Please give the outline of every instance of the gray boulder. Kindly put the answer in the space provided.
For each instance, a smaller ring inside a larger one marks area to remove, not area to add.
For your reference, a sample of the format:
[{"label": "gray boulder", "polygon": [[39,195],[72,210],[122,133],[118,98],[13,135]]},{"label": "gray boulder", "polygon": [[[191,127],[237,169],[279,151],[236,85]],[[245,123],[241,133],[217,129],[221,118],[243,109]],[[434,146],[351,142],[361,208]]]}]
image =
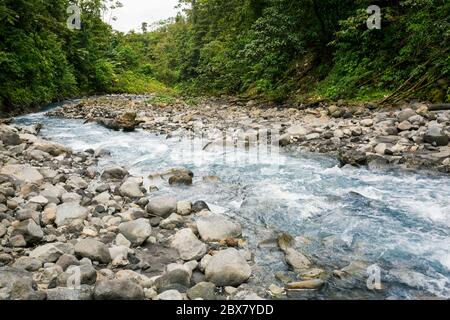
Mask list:
[{"label": "gray boulder", "polygon": [[430,128],[429,128],[424,136],[424,142],[432,144],[436,144],[438,146],[444,146],[448,145],[449,141],[449,137],[445,134],[441,128],[437,126],[430,126]]},{"label": "gray boulder", "polygon": [[240,225],[222,216],[214,214],[212,214],[206,217],[202,217],[197,220],[197,228],[202,240],[209,242],[210,241],[219,241],[231,237],[231,238],[240,237],[242,234],[242,229]]},{"label": "gray boulder", "polygon": [[122,235],[134,245],[138,246],[145,242],[151,234],[152,229],[150,223],[148,219],[141,218],[137,220],[121,223],[119,226],[119,230]]},{"label": "gray boulder", "polygon": [[128,171],[121,167],[117,166],[112,166],[107,168],[106,168],[102,174],[101,177],[103,180],[121,180],[127,176],[129,174]]},{"label": "gray boulder", "polygon": [[97,240],[91,239],[85,239],[80,241],[75,245],[74,249],[76,255],[82,258],[87,258],[93,261],[97,261],[104,264],[108,264],[111,260],[110,252],[107,246],[103,243]]},{"label": "gray boulder", "polygon": [[149,202],[147,206],[147,212],[155,216],[166,218],[171,214],[177,212],[177,201],[175,198],[164,196],[159,196],[153,198],[149,200]]},{"label": "gray boulder", "polygon": [[124,196],[131,198],[139,198],[144,196],[144,195],[140,188],[140,184],[134,179],[130,178],[131,179],[127,179],[120,187],[119,190],[121,195]]},{"label": "gray boulder", "polygon": [[97,300],[144,300],[144,292],[141,286],[130,280],[105,280],[107,281],[102,281],[97,284],[94,291],[94,299]]},{"label": "gray boulder", "polygon": [[251,275],[251,269],[247,262],[237,250],[232,248],[218,252],[210,259],[206,267],[205,273],[207,281],[212,282],[218,286],[238,286],[249,279]]},{"label": "gray boulder", "polygon": [[56,218],[55,222],[58,227],[71,224],[75,220],[85,220],[88,216],[88,210],[84,207],[80,206],[78,203],[72,202],[68,202],[70,203],[65,203],[58,206],[56,210]]},{"label": "gray boulder", "polygon": [[60,287],[52,289],[47,290],[47,300],[58,301],[79,301],[92,300],[93,296],[93,292],[92,288],[88,285],[81,285],[79,289],[72,288]]},{"label": "gray boulder", "polygon": [[0,300],[43,300],[45,297],[45,293],[38,291],[37,285],[32,278],[32,274],[24,270],[10,267],[0,267]]},{"label": "gray boulder", "polygon": [[20,145],[22,142],[19,135],[17,133],[11,132],[5,132],[0,135],[0,139],[3,143],[4,145],[9,146],[13,146]]},{"label": "gray boulder", "polygon": [[27,243],[28,244],[32,244],[37,243],[42,240],[44,234],[40,226],[36,224],[36,222],[32,219],[29,219],[22,221],[16,226],[15,227],[12,234],[13,236],[18,235],[22,235]]},{"label": "gray boulder", "polygon": [[38,247],[29,253],[29,257],[38,259],[44,263],[49,262],[55,262],[64,254],[74,254],[74,250],[73,245],[59,242],[51,243],[44,245]]},{"label": "gray boulder", "polygon": [[216,288],[216,284],[209,282],[200,282],[193,287],[187,290],[187,296],[192,300],[198,299],[209,300],[215,300],[216,298],[215,292]]},{"label": "gray boulder", "polygon": [[206,245],[197,238],[191,229],[187,228],[178,231],[173,238],[172,243],[172,247],[178,250],[178,252],[181,258],[186,261],[196,260],[200,260],[206,253],[207,249]]}]

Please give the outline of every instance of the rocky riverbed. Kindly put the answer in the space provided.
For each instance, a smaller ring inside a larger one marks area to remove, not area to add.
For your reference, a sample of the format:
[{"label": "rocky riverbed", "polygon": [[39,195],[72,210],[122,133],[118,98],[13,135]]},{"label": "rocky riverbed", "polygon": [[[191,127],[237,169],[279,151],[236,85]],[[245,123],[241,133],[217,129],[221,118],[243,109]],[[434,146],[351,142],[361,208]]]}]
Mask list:
[{"label": "rocky riverbed", "polygon": [[[446,220],[440,206],[445,206],[447,181],[441,181],[442,198],[433,192],[433,203],[428,202],[434,180],[425,180],[421,177],[385,177],[400,189],[394,198],[401,206],[394,205],[391,197],[384,199],[377,185],[339,194],[323,194],[347,180],[353,185],[360,173],[345,166],[341,172],[331,168],[324,169],[334,177],[321,176],[307,168],[317,168],[304,159],[306,171],[289,173],[303,163],[296,162],[271,175],[271,187],[255,183],[258,193],[266,193],[267,200],[252,197],[253,176],[247,174],[253,167],[243,167],[241,173],[248,181],[239,189],[240,182],[228,181],[225,172],[199,177],[187,168],[167,167],[158,171],[144,164],[140,170],[142,176],[108,161],[108,149],[79,149],[75,151],[42,137],[40,124],[22,126],[4,121],[0,126],[0,299],[218,299],[426,297],[448,297],[449,284],[446,280],[448,237],[445,230]],[[428,112],[425,105],[409,105],[402,110],[376,111],[370,106],[342,107],[343,114],[332,106],[321,106],[311,109],[270,108],[237,101],[207,101],[196,107],[188,106],[181,102],[173,105],[150,104],[151,97],[111,96],[70,103],[50,111],[49,115],[95,122],[114,130],[124,130],[120,138],[127,136],[137,145],[152,137],[128,132],[141,128],[171,139],[199,131],[207,136],[205,149],[224,138],[209,134],[213,129],[234,130],[238,139],[246,139],[267,128],[280,131],[279,141],[290,149],[316,151],[339,155],[339,150],[352,151],[341,153],[342,165],[350,163],[377,168],[392,162],[406,168],[433,168],[447,173],[449,155],[441,157],[449,146],[442,146],[448,133],[448,112]],[[245,194],[234,220],[203,201],[208,189],[211,193],[224,192],[222,178],[232,191]],[[393,136],[417,148],[416,153],[408,149],[393,154],[394,145],[385,141],[386,149],[383,153],[358,150],[367,140]],[[385,268],[383,287],[380,291],[367,290],[366,283],[368,269],[375,261]],[[426,207],[426,219],[399,182],[418,184],[417,200]],[[425,120],[419,128],[401,131],[398,127],[405,121],[412,123],[418,114]],[[282,177],[290,181],[293,194],[286,194],[276,189]],[[384,114],[397,131],[381,132],[382,121],[374,120]],[[415,239],[411,244],[405,235],[393,248],[392,238],[408,234],[414,228]],[[68,137],[78,130],[94,130],[94,127],[77,122]],[[285,205],[294,195],[301,198],[301,207]],[[386,181],[385,189],[392,188],[382,176],[367,176],[368,180]],[[260,219],[263,228],[249,227],[249,223]],[[164,184],[158,192],[153,180],[163,180]],[[406,286],[412,288],[411,294],[398,293]],[[101,136],[113,131],[104,129],[94,133]],[[277,265],[279,271],[268,274],[272,269],[267,265]],[[112,134],[103,139],[120,142]],[[352,162],[354,154],[366,157]],[[411,245],[417,241],[422,244],[419,250]],[[298,173],[305,179],[297,186]],[[413,138],[407,140],[402,132],[412,134]],[[188,190],[189,200],[180,198]],[[292,236],[282,230],[296,230]],[[78,140],[91,139],[80,134]],[[387,242],[373,243],[386,238]],[[262,168],[256,175],[265,173]]]},{"label": "rocky riverbed", "polygon": [[[41,139],[37,135],[41,126],[24,127],[2,124],[0,128],[0,222],[0,299],[46,299],[50,300],[119,299],[259,299],[267,296],[266,288],[252,285],[252,255],[247,248],[240,225],[220,215],[212,213],[205,202],[178,201],[170,196],[152,197],[142,184],[142,177],[133,177],[122,167],[110,166],[98,173],[96,164],[98,160],[93,151],[75,152],[59,144]],[[187,170],[170,170],[169,178],[178,177],[177,183],[187,183],[192,173]],[[306,261],[300,253],[294,253],[295,257],[287,260],[295,264]]]},{"label": "rocky riverbed", "polygon": [[137,127],[170,137],[185,135],[189,132],[203,135],[208,142],[204,146],[222,144],[224,131],[238,140],[250,141],[259,139],[262,132],[269,131],[277,133],[276,138],[280,145],[292,151],[313,152],[330,154],[338,158],[342,165],[365,166],[375,169],[401,168],[408,170],[424,169],[450,173],[450,148],[449,144],[450,124],[450,111],[429,111],[429,105],[425,103],[407,103],[388,108],[380,108],[371,104],[347,105],[340,103],[335,104],[319,103],[313,106],[298,106],[294,108],[287,106],[257,105],[254,101],[244,102],[232,98],[207,100],[193,106],[180,101],[169,104],[155,104],[149,96],[106,96],[89,99],[50,111],[49,116],[95,121],[112,129],[130,131]]}]

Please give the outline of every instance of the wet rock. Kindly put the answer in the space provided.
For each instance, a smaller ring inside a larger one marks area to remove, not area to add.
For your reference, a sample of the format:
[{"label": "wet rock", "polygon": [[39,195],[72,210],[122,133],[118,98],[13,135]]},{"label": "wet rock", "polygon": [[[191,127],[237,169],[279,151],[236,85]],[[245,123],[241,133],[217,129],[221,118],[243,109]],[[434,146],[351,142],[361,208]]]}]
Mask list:
[{"label": "wet rock", "polygon": [[157,196],[159,197],[154,197],[150,199],[148,204],[146,208],[147,212],[152,215],[161,217],[166,218],[172,213],[176,213],[177,209],[177,201],[175,198],[164,196]]},{"label": "wet rock", "polygon": [[193,180],[191,176],[187,175],[176,175],[169,178],[169,184],[172,185],[184,185],[189,186],[193,184]]},{"label": "wet rock", "polygon": [[425,135],[424,136],[424,142],[436,145],[437,146],[444,146],[448,145],[449,141],[449,137],[445,134],[441,128],[437,126],[430,126]]},{"label": "wet rock", "polygon": [[237,250],[231,247],[230,249],[224,250],[217,253],[211,258],[206,267],[205,273],[207,281],[212,282],[218,286],[237,286],[248,280],[251,275],[251,269],[247,262]]},{"label": "wet rock", "polygon": [[151,227],[148,219],[142,219],[144,218],[133,221],[126,222],[119,224],[119,230],[122,235],[134,245],[138,246],[145,242],[151,234]]},{"label": "wet rock", "polygon": [[196,201],[192,206],[192,211],[196,213],[200,212],[204,210],[210,210],[209,207],[206,202],[202,201]]},{"label": "wet rock", "polygon": [[74,249],[72,245],[64,243],[58,242],[54,242],[56,243],[52,243],[40,246],[31,251],[29,256],[38,259],[44,263],[49,262],[54,262],[58,260],[61,255],[66,254],[74,254]]},{"label": "wet rock", "polygon": [[0,267],[0,300],[43,300],[45,297],[45,293],[38,291],[36,283],[32,280],[32,274],[24,270],[10,267]]},{"label": "wet rock", "polygon": [[242,234],[242,230],[240,225],[222,216],[214,214],[212,214],[206,217],[202,217],[197,220],[197,228],[202,240],[209,242],[219,241],[227,238],[231,238],[240,237]]},{"label": "wet rock", "polygon": [[209,300],[215,300],[216,298],[215,292],[216,288],[215,284],[210,282],[200,282],[193,287],[188,290],[187,291],[187,295],[191,300],[200,299],[211,301]]},{"label": "wet rock", "polygon": [[289,283],[287,286],[288,289],[307,289],[314,290],[319,289],[323,286],[325,282],[323,280],[319,279],[311,279],[313,280],[308,280],[296,282]]},{"label": "wet rock", "polygon": [[98,283],[95,287],[94,294],[94,299],[97,300],[144,300],[144,292],[141,286],[130,280],[107,280]]},{"label": "wet rock", "polygon": [[44,233],[39,225],[37,225],[35,221],[31,219],[26,220],[22,221],[15,226],[12,234],[13,236],[18,235],[22,235],[28,244],[32,244],[37,243],[43,239]]},{"label": "wet rock", "polygon": [[338,158],[341,164],[341,166],[344,166],[348,164],[354,166],[363,166],[367,164],[367,157],[365,153],[355,150],[347,150],[345,151],[341,151],[338,156]]},{"label": "wet rock", "polygon": [[88,210],[84,207],[83,207],[76,203],[72,202],[59,205],[56,209],[56,217],[55,222],[58,227],[70,224],[71,223],[76,220],[85,220],[88,215]]},{"label": "wet rock", "polygon": [[75,245],[74,249],[77,256],[84,258],[88,258],[93,261],[97,261],[101,263],[106,264],[111,261],[111,257],[107,246],[103,243],[99,241],[92,239],[85,239],[80,241]]},{"label": "wet rock", "polygon": [[172,241],[172,247],[178,250],[180,256],[183,260],[187,261],[196,260],[200,260],[206,253],[206,245],[197,238],[191,229],[186,228],[181,230],[176,233]]},{"label": "wet rock", "polygon": [[129,174],[128,171],[121,167],[117,166],[110,166],[112,167],[107,167],[103,172],[101,176],[102,179],[105,180],[121,180],[127,176]]},{"label": "wet rock", "polygon": [[118,117],[117,121],[118,127],[122,129],[127,132],[131,132],[135,130],[135,129],[139,124],[140,123],[136,120],[137,116],[136,112],[124,112]]}]

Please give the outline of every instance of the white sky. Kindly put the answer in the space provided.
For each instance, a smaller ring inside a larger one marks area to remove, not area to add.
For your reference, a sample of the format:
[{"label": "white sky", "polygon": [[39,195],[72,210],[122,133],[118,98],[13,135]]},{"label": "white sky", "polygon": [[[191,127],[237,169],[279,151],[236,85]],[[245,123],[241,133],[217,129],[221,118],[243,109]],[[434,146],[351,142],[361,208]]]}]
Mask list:
[{"label": "white sky", "polygon": [[140,31],[142,22],[148,22],[149,24],[175,16],[178,10],[174,8],[178,4],[178,0],[119,0],[125,6],[119,9],[115,9],[113,15],[117,17],[118,21],[112,21],[111,23],[114,29],[123,32],[127,32],[133,29],[136,31]]}]

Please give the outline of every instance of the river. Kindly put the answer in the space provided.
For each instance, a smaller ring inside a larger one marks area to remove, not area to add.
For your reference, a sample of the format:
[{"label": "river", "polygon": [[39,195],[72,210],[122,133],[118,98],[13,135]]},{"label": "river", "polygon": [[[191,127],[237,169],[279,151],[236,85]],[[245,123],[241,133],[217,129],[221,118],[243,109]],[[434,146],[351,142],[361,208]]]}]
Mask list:
[{"label": "river", "polygon": [[[410,299],[432,297],[450,298],[450,180],[448,176],[431,176],[419,173],[369,171],[363,168],[339,168],[336,160],[328,157],[310,154],[285,154],[255,156],[254,151],[242,149],[225,154],[216,150],[204,151],[199,147],[187,156],[186,151],[193,144],[189,141],[177,138],[170,139],[140,130],[130,133],[112,131],[93,123],[85,124],[80,120],[60,119],[45,117],[45,111],[16,118],[16,123],[27,125],[40,122],[44,124],[41,135],[80,151],[101,148],[110,152],[112,157],[101,158],[100,166],[116,163],[125,166],[132,174],[146,176],[155,171],[182,166],[190,169],[195,173],[194,187],[174,188],[163,185],[157,193],[174,195],[180,200],[203,200],[210,204],[212,210],[228,216],[241,223],[255,257],[255,271],[262,283],[275,283],[274,273],[288,270],[276,245],[257,245],[280,232],[285,232],[300,238],[299,248],[311,258],[315,265],[326,270],[328,274],[355,261],[380,268],[383,291],[369,290],[366,284],[367,276],[365,268],[363,274],[344,281],[332,276],[328,279],[326,287],[311,297],[320,299],[358,298]],[[202,176],[220,176],[220,183],[214,185],[202,183]],[[299,297],[310,297],[301,293]]]}]

